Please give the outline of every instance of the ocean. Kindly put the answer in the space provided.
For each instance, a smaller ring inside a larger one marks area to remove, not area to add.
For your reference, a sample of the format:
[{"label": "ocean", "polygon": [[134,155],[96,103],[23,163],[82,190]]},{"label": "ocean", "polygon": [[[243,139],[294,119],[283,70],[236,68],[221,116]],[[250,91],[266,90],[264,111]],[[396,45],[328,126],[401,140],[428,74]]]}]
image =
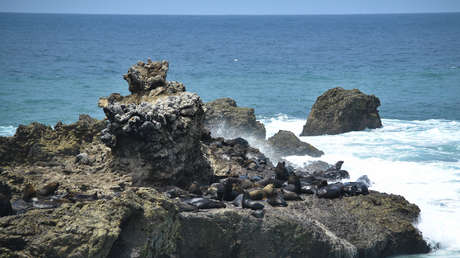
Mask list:
[{"label": "ocean", "polygon": [[[349,171],[353,180],[365,173],[374,183],[371,189],[402,195],[422,209],[418,226],[427,240],[440,246],[435,252],[415,257],[460,257],[460,13],[432,14],[275,16],[163,16],[14,14],[0,13],[0,135],[13,135],[17,126],[35,121],[53,125],[58,121],[69,123],[77,120],[81,112],[103,119],[103,113],[97,106],[98,98],[114,92],[128,94],[127,83],[121,78],[130,66],[140,60],[168,60],[170,64],[168,79],[183,82],[188,91],[197,92],[205,102],[222,97],[232,97],[241,106],[254,107],[257,117],[265,124],[269,137],[281,129],[299,134],[311,107],[318,96],[328,89],[339,86],[349,89],[356,88],[368,94],[374,94],[381,99],[380,115],[383,119],[383,128],[330,136],[300,137],[326,153],[321,159],[333,163],[339,160],[345,160],[343,168]],[[308,157],[291,156],[286,158],[300,165],[313,159]]]}]

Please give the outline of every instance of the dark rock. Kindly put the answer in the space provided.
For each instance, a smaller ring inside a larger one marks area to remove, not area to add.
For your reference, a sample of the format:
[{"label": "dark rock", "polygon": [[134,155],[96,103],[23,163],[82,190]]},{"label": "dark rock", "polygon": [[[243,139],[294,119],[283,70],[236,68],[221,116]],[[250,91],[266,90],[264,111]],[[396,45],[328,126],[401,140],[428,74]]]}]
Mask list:
[{"label": "dark rock", "polygon": [[339,87],[328,90],[317,99],[308,117],[307,122],[302,131],[301,136],[307,136],[327,134],[338,134],[353,131],[363,130],[367,128],[380,128],[382,125],[377,108],[380,106],[380,100],[373,95],[366,95],[357,89],[347,90]]},{"label": "dark rock", "polygon": [[304,155],[308,155],[314,157],[319,157],[325,153],[316,148],[310,144],[302,141],[293,133],[289,131],[281,130],[273,136],[268,139],[269,146],[273,149],[274,152],[281,156],[297,155],[301,156]]},{"label": "dark rock", "polygon": [[229,98],[222,98],[204,104],[205,114],[205,127],[212,132],[213,137],[237,138],[236,137],[265,139],[266,130],[264,126],[261,122],[257,121],[254,113],[254,109],[251,108],[237,107],[236,102]]}]

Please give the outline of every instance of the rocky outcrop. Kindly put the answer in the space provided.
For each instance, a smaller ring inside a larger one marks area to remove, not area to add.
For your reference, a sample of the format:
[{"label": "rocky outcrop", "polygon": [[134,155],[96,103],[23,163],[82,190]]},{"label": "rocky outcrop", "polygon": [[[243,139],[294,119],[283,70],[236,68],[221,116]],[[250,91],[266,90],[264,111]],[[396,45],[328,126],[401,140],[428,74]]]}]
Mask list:
[{"label": "rocky outcrop", "polygon": [[248,138],[265,139],[266,132],[263,124],[255,119],[254,108],[238,107],[234,99],[226,98],[221,98],[204,104],[205,116],[205,127],[210,130],[213,137],[224,137],[230,139],[239,137]]},{"label": "rocky outcrop", "polygon": [[275,167],[265,155],[241,138],[232,139],[214,138],[203,127],[204,111],[198,95],[180,91],[172,92],[165,91],[152,97],[151,93],[168,84],[165,80],[167,65],[149,62],[151,69],[140,63],[127,77],[132,95],[107,99],[104,108],[108,121],[102,122],[83,116],[77,123],[69,125],[58,124],[54,129],[37,123],[20,127],[14,137],[0,138],[0,208],[0,256],[11,257],[307,257],[381,257],[395,254],[428,252],[429,248],[419,232],[413,225],[420,210],[401,197],[369,191],[368,185],[361,182],[333,183],[346,177],[340,161],[334,166],[318,162],[313,166],[302,169],[292,167],[281,162]]},{"label": "rocky outcrop", "polygon": [[141,60],[136,64],[130,67],[127,73],[123,77],[128,83],[131,95],[123,96],[118,93],[113,93],[108,97],[101,97],[98,104],[101,107],[107,107],[110,103],[129,104],[136,103],[134,104],[139,104],[143,102],[154,102],[162,96],[174,95],[185,91],[185,87],[182,83],[174,81],[167,81],[166,79],[169,68],[169,63],[166,61],[159,61],[153,62],[149,59],[146,64]]},{"label": "rocky outcrop", "polygon": [[226,140],[223,138],[216,138],[203,145],[203,151],[212,168],[214,175],[220,177],[224,176],[227,177],[233,177],[246,176],[250,178],[256,176],[263,178],[272,175],[274,167],[267,157],[257,149],[250,147],[248,142],[242,138],[238,138],[230,140]]},{"label": "rocky outcrop", "polygon": [[308,155],[314,157],[319,157],[325,153],[319,150],[310,144],[302,141],[291,132],[289,131],[281,130],[273,136],[268,139],[269,146],[273,149],[272,150],[280,156],[299,155]]},{"label": "rocky outcrop", "polygon": [[36,122],[29,125],[19,125],[18,129],[13,137],[0,137],[0,165],[5,165],[15,163],[31,163],[39,161],[49,161],[58,156],[79,154],[84,145],[90,144],[97,139],[97,136],[105,125],[105,122],[94,119],[87,115],[80,115],[79,121],[68,125],[58,122],[53,128]]},{"label": "rocky outcrop", "polygon": [[107,128],[103,130],[101,140],[112,149],[113,160],[112,165],[114,169],[124,174],[128,174],[133,178],[133,182],[138,185],[167,184],[176,184],[192,180],[205,180],[209,177],[211,172],[201,153],[201,138],[203,130],[203,120],[204,114],[200,98],[195,94],[186,92],[161,98],[155,102],[125,105],[116,103],[108,105],[104,110],[109,122]]},{"label": "rocky outcrop", "polygon": [[128,189],[115,198],[64,204],[54,209],[34,209],[20,216],[9,216],[0,218],[0,250],[5,256],[63,257],[228,257],[382,257],[394,254],[424,252],[428,251],[428,247],[412,224],[419,211],[417,207],[408,203],[402,197],[377,193],[341,199],[319,199],[313,196],[307,196],[304,200],[293,202],[287,207],[281,208],[266,206],[264,219],[258,218],[252,215],[251,210],[228,206],[223,209],[202,210],[198,212],[181,211],[179,201],[170,199],[150,188]]},{"label": "rocky outcrop", "polygon": [[367,128],[373,129],[381,127],[382,125],[377,108],[380,106],[380,101],[375,95],[366,95],[357,89],[347,90],[339,87],[328,90],[318,98],[313,106],[307,119],[307,122],[302,131],[301,136],[309,136],[327,134],[338,134],[353,131],[363,130]]}]

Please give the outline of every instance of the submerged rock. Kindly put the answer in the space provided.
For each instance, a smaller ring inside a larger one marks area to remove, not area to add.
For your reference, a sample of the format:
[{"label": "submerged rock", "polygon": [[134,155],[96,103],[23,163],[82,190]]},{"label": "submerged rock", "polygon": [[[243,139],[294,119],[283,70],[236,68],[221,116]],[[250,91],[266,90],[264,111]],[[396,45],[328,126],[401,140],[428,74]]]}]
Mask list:
[{"label": "submerged rock", "polygon": [[239,107],[233,99],[227,98],[223,98],[208,102],[204,106],[205,114],[205,119],[204,124],[207,129],[211,131],[213,137],[238,138],[236,137],[250,138],[265,139],[266,131],[264,125],[256,119],[253,108]]},{"label": "submerged rock", "polygon": [[307,155],[314,157],[319,157],[324,154],[324,152],[316,148],[310,144],[302,141],[293,133],[289,131],[281,130],[273,136],[268,139],[269,146],[272,148],[274,152],[281,156],[298,155],[300,156]]},{"label": "submerged rock", "polygon": [[363,130],[367,128],[380,128],[382,125],[377,108],[380,106],[380,101],[375,95],[366,95],[357,89],[348,90],[338,87],[327,91],[318,97],[309,114],[306,125],[304,127],[301,136],[307,136],[327,134],[338,134],[353,131]]}]

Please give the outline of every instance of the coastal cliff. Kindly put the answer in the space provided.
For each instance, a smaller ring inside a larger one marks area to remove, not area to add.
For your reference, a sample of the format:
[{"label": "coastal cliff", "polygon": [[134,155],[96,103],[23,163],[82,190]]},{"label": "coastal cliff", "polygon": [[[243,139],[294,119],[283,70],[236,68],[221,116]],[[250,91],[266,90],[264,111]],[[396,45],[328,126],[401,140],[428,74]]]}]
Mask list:
[{"label": "coastal cliff", "polygon": [[[169,66],[167,61],[156,62],[148,61],[135,64],[124,77],[128,83],[131,95],[112,94],[98,102],[106,114],[106,119],[102,121],[82,115],[77,123],[66,125],[59,123],[53,128],[37,123],[19,127],[14,137],[0,137],[0,155],[1,203],[12,207],[0,219],[0,257],[375,257],[428,252],[430,248],[414,225],[420,212],[417,206],[408,202],[401,196],[380,193],[367,189],[371,186],[364,182],[342,182],[348,175],[339,162],[334,166],[326,164],[312,168],[293,167],[282,160],[276,164],[260,150],[254,147],[237,133],[230,138],[216,137],[210,130],[209,125],[219,125],[220,121],[209,104],[203,104],[198,95],[186,92],[183,84],[165,80]],[[267,142],[272,146],[279,146],[277,153],[297,151],[314,156],[321,156],[322,152],[310,145],[303,144],[284,131]],[[231,115],[244,114],[244,121],[231,132],[236,133],[241,128],[261,138],[265,138],[265,130],[260,122],[256,122],[253,110],[239,110],[233,102],[220,100]],[[231,118],[224,125],[233,127]],[[293,144],[283,144],[289,139]]]}]

